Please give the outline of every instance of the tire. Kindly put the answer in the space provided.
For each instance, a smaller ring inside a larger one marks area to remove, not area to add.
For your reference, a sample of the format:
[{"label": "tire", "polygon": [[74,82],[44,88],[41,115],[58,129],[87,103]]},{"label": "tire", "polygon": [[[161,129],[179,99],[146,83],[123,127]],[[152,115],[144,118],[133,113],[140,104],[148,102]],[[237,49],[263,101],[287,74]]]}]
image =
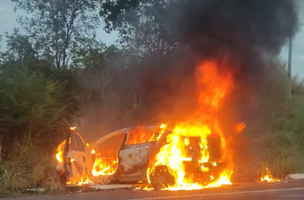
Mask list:
[{"label": "tire", "polygon": [[152,187],[156,190],[158,190],[166,188],[175,184],[175,177],[172,175],[170,173],[167,166],[163,165],[161,166],[156,166],[150,175],[150,179]]},{"label": "tire", "polygon": [[100,183],[103,185],[109,184],[112,183],[113,179],[113,175],[103,175],[99,176]]}]

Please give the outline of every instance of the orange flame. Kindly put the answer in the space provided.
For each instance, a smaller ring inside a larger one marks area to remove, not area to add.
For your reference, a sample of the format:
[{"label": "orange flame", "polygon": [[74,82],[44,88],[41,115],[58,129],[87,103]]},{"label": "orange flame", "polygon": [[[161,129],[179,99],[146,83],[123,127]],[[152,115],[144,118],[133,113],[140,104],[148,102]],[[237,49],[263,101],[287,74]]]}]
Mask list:
[{"label": "orange flame", "polygon": [[93,166],[92,173],[93,176],[107,175],[111,175],[114,174],[118,166],[118,159],[108,159],[100,157],[98,158],[96,158],[96,159]]},{"label": "orange flame", "polygon": [[146,127],[139,127],[141,126],[134,128],[129,131],[128,138],[126,142],[126,145],[136,144],[143,143],[147,142],[149,132],[144,128]]},{"label": "orange flame", "polygon": [[92,174],[93,176],[110,175],[114,174],[118,167],[118,159],[117,155],[113,154],[113,153],[110,149],[100,152],[97,153],[94,149],[92,149],[91,154],[94,154],[95,158],[95,159],[92,170]]},{"label": "orange flame", "polygon": [[[59,163],[62,163],[63,161],[63,152],[66,141],[65,139],[64,141],[59,144],[57,148],[56,158]],[[71,127],[68,129],[73,130],[77,129],[75,128],[77,127]]]},{"label": "orange flame", "polygon": [[56,158],[60,164],[61,163],[63,162],[63,151],[65,144],[66,141],[65,140],[59,144],[57,148],[57,151]]},{"label": "orange flame", "polygon": [[237,124],[235,131],[236,135],[237,134],[243,131],[246,127],[246,124],[245,126],[244,122]]},{"label": "orange flame", "polygon": [[168,126],[165,124],[161,124],[159,127],[159,128],[164,129]]},{"label": "orange flame", "polygon": [[[221,73],[219,71],[219,66],[217,62],[210,61],[202,63],[197,69],[196,74],[197,85],[199,90],[198,93],[199,109],[195,112],[193,116],[181,123],[175,126],[171,134],[167,136],[167,142],[169,143],[162,147],[156,157],[156,162],[153,167],[148,169],[147,173],[149,174],[154,170],[156,166],[167,166],[170,173],[175,179],[175,183],[167,188],[169,190],[187,190],[200,189],[210,187],[218,187],[225,184],[231,184],[230,180],[233,170],[232,154],[227,146],[227,142],[218,119],[218,113],[222,101],[233,88],[233,75],[228,71]],[[187,169],[187,163],[194,162],[193,166],[200,166],[201,173],[197,176]],[[246,127],[242,122],[242,126],[236,126],[236,130],[241,131]],[[197,148],[196,155],[199,155],[199,159],[188,152],[195,151]],[[214,156],[214,151],[220,151],[220,156]],[[205,173],[209,175],[202,179],[201,175]],[[191,140],[200,142],[191,144]],[[213,142],[210,146],[211,140],[217,142]]]},{"label": "orange flame", "polygon": [[266,168],[266,175],[263,177],[261,177],[261,182],[280,182],[281,180],[280,179],[276,179],[272,177],[272,175],[267,167]]},{"label": "orange flame", "polygon": [[82,177],[81,177],[79,181],[75,182],[69,181],[66,182],[66,185],[78,185],[78,186],[82,185],[86,185],[93,184],[93,182],[87,177],[85,181]]}]

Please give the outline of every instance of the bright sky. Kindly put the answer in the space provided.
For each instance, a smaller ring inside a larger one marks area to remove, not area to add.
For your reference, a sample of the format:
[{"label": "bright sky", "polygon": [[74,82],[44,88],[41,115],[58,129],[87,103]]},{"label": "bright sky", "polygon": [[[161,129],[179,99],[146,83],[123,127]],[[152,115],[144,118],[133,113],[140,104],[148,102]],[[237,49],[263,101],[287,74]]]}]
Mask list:
[{"label": "bright sky", "polygon": [[[11,0],[0,0],[0,35],[3,35],[6,31],[12,34],[13,28],[20,27],[16,20],[17,17],[26,13],[21,10],[16,11],[18,12],[14,12],[14,3],[11,2]],[[293,40],[293,44],[292,73],[296,74],[302,78],[304,78],[304,30],[301,26],[300,30]],[[108,45],[114,44],[119,35],[116,33],[107,34],[102,28],[97,30],[97,38]],[[299,8],[300,12],[299,13],[300,23],[304,25],[304,0],[298,0],[299,4]],[[288,55],[288,44],[282,49],[281,56],[284,61],[287,61]],[[5,44],[3,40],[0,44],[0,51],[5,49]],[[4,39],[6,38],[1,38]]]}]

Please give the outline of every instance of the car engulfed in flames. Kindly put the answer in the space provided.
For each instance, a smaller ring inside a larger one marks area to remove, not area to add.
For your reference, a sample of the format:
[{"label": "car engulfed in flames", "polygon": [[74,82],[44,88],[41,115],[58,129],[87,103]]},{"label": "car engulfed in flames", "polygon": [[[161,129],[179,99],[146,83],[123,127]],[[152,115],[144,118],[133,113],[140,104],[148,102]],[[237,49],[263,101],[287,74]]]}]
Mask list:
[{"label": "car engulfed in flames", "polygon": [[[224,65],[226,64],[213,61],[207,61],[198,66],[196,70],[196,79],[198,108],[191,116],[185,119],[169,130],[164,124],[157,126],[140,126],[122,129],[108,134],[91,145],[86,145],[80,134],[74,129],[70,130],[64,142],[59,145],[58,149],[57,158],[59,163],[57,167],[61,181],[66,184],[82,184],[90,181],[103,184],[122,182],[138,182],[142,181],[150,183],[154,189],[183,190],[189,190],[206,188],[211,187],[219,187],[223,185],[231,184],[230,179],[234,169],[232,148],[229,142],[233,135],[239,134],[245,127],[245,123],[237,123],[233,126],[236,128],[227,135],[223,129],[219,119],[219,114],[222,100],[230,93],[233,88],[233,74],[229,70],[219,72],[219,65]],[[224,70],[225,66],[221,66]]]},{"label": "car engulfed in flames", "polygon": [[58,147],[56,157],[58,161],[57,171],[63,184],[70,185],[79,185],[93,183],[105,184],[117,182],[131,182],[148,181],[147,174],[147,169],[151,152],[157,152],[155,148],[159,148],[163,144],[159,144],[162,134],[167,134],[171,133],[163,127],[165,126],[138,126],[136,127],[125,128],[108,134],[100,139],[92,145],[86,144],[82,137],[74,128],[69,130],[66,138]]}]

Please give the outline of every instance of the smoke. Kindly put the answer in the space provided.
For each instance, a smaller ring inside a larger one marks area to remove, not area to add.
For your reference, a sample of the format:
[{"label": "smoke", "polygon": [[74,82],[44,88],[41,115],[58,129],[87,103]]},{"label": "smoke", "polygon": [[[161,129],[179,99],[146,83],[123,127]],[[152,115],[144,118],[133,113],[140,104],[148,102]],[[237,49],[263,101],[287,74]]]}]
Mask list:
[{"label": "smoke", "polygon": [[177,31],[183,43],[187,44],[198,53],[202,53],[209,56],[216,55],[226,50],[231,50],[238,53],[247,52],[256,53],[259,55],[263,53],[277,54],[285,43],[287,38],[297,30],[297,14],[294,1],[286,0],[270,0],[266,1],[260,0],[230,0],[226,1],[216,0],[193,0],[191,1],[183,1],[174,8],[176,14],[170,20],[174,20]]},{"label": "smoke", "polygon": [[192,98],[195,91],[195,80],[194,75],[195,69],[200,62],[207,59],[211,59],[229,63],[229,69],[233,71],[236,83],[234,93],[239,94],[231,97],[238,97],[232,101],[255,102],[257,98],[253,91],[258,91],[263,85],[263,81],[265,74],[265,58],[274,57],[279,53],[281,48],[287,41],[290,36],[295,34],[298,28],[298,24],[296,6],[294,1],[286,0],[207,0],[199,0],[181,1],[173,1],[168,8],[168,14],[164,19],[164,23],[170,30],[173,38],[177,38],[181,45],[181,50],[178,54],[178,56],[168,57],[156,60],[149,59],[142,63],[141,76],[141,82],[136,84],[141,85],[142,104],[144,111],[140,119],[151,119],[151,116],[156,116],[161,120],[171,120],[192,112],[195,108],[195,102]]},{"label": "smoke", "polygon": [[195,57],[219,58],[228,55],[230,59],[238,62],[239,64],[230,68],[235,68],[237,78],[252,79],[251,81],[257,81],[257,75],[261,76],[263,72],[263,58],[277,55],[290,36],[296,33],[298,26],[297,13],[294,1],[286,0],[230,0],[226,1],[216,0],[195,0],[191,1],[183,1],[174,8],[175,11],[170,20],[171,20],[182,43],[188,46],[195,55]]},{"label": "smoke", "polygon": [[[267,77],[266,69],[268,58],[274,58],[279,54],[282,47],[298,30],[298,19],[295,1],[289,0],[190,0],[179,0],[172,3],[168,9],[168,13],[163,22],[169,28],[173,38],[177,38],[181,49],[175,56],[165,56],[160,59],[147,58],[141,64],[141,68],[136,68],[140,78],[138,83],[141,96],[141,106],[137,110],[136,115],[132,115],[134,125],[141,123],[169,123],[173,126],[177,123],[186,119],[197,110],[197,88],[195,80],[195,70],[200,63],[205,60],[214,60],[220,63],[224,63],[222,71],[229,70],[233,72],[235,82],[233,91],[225,100],[219,114],[219,117],[227,138],[233,134],[236,123],[244,121],[250,123],[260,116],[258,108],[259,94]],[[249,168],[252,163],[243,159],[252,156],[246,151],[247,145],[244,137],[240,135],[233,139],[229,145],[234,147],[234,163],[240,168]]]},{"label": "smoke", "polygon": [[[231,106],[230,110],[238,110],[239,118],[244,119],[244,113],[251,113],[257,101],[258,91],[262,87],[265,76],[265,58],[275,57],[291,35],[295,34],[298,28],[297,11],[295,1],[291,0],[193,0],[176,0],[174,1],[163,1],[155,4],[155,8],[149,8],[141,15],[157,16],[155,23],[148,23],[155,27],[157,23],[166,30],[169,37],[161,38],[163,40],[174,38],[179,45],[179,50],[174,54],[167,55],[165,54],[158,58],[146,57],[129,65],[128,69],[120,71],[120,75],[116,75],[115,90],[116,94],[110,94],[116,96],[115,101],[110,99],[109,102],[113,108],[126,111],[129,119],[118,122],[111,121],[112,127],[106,130],[112,130],[126,125],[130,125],[175,122],[187,117],[197,108],[196,96],[195,69],[203,60],[213,60],[228,63],[228,69],[234,72],[235,86],[233,93],[227,101],[227,105]],[[129,105],[128,109],[119,105],[114,105],[112,101]],[[113,113],[106,113],[106,122],[110,116],[118,114]],[[156,37],[162,37],[162,34],[156,35]],[[92,85],[100,85],[99,82]]]},{"label": "smoke", "polygon": [[[170,39],[175,38],[180,48],[175,54],[165,54],[157,58],[145,57],[139,62],[134,63],[126,69],[122,70],[114,76],[115,83],[110,91],[106,90],[100,105],[94,105],[93,111],[99,113],[95,116],[91,111],[89,114],[91,118],[98,118],[93,129],[98,133],[98,138],[102,136],[99,130],[108,131],[129,126],[144,124],[168,123],[173,126],[178,122],[182,121],[195,112],[198,107],[197,96],[197,87],[195,77],[196,68],[203,60],[213,60],[218,62],[220,67],[223,66],[222,71],[229,70],[233,73],[235,83],[233,91],[225,101],[222,109],[219,114],[221,122],[228,134],[233,134],[236,122],[246,121],[258,116],[256,109],[259,91],[264,85],[266,60],[277,56],[289,37],[295,34],[298,29],[298,21],[295,1],[291,0],[173,0],[172,1],[162,1],[170,4],[158,13],[162,14],[160,23],[170,34]],[[242,137],[238,136],[238,142],[232,141],[231,145],[235,145],[236,149],[243,149],[245,145]],[[240,151],[238,156],[244,158],[244,151]],[[153,12],[157,13],[156,9],[149,9]]]}]

